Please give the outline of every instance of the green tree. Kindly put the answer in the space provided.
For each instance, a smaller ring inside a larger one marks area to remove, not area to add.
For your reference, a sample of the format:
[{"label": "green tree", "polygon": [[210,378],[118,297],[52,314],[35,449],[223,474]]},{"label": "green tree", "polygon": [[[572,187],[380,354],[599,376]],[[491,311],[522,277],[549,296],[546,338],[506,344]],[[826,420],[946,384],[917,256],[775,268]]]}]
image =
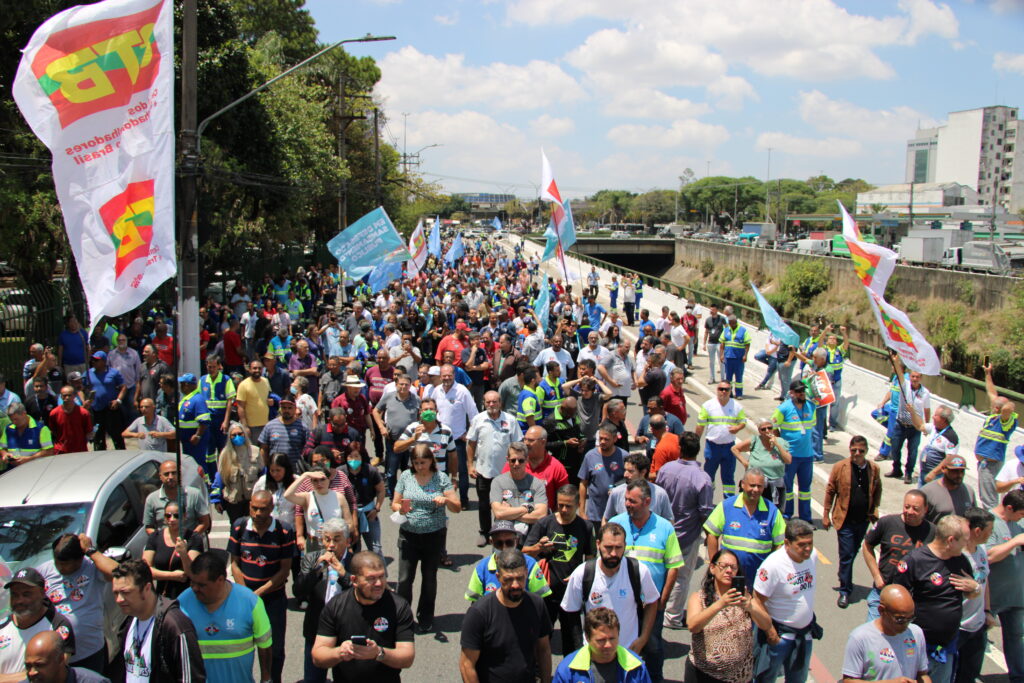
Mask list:
[{"label": "green tree", "polygon": [[635,194],[622,190],[601,190],[591,197],[590,201],[594,203],[596,211],[602,222],[607,223],[621,223],[629,211],[629,202]]},{"label": "green tree", "polygon": [[670,190],[653,190],[633,197],[630,201],[629,206],[628,217],[634,221],[640,222],[647,226],[657,223],[666,223],[674,220],[677,192]]}]

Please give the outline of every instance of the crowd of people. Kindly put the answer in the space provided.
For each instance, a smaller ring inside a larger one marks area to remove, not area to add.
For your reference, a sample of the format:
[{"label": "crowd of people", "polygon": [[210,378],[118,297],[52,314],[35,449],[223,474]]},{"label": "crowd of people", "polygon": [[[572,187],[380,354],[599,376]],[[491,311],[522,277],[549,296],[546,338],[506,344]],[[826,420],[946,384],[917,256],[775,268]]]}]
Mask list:
[{"label": "crowd of people", "polygon": [[[516,247],[485,240],[452,264],[438,259],[375,292],[362,280],[344,287],[336,266],[315,267],[236,286],[227,301],[201,307],[203,374],[172,374],[177,349],[172,317],[158,308],[100,324],[90,338],[71,314],[53,346],[33,345],[16,395],[0,377],[0,454],[7,469],[48,455],[126,445],[169,453],[159,470],[160,486],[144,501],[147,542],[142,558],[117,562],[73,529],[52,540],[52,561],[18,570],[6,583],[13,615],[0,629],[0,681],[254,681],[282,681],[285,645],[289,598],[302,609],[303,681],[397,680],[415,662],[415,637],[434,632],[439,568],[450,566],[448,528],[452,517],[476,507],[477,547],[484,553],[469,577],[456,662],[437,681],[661,681],[667,673],[700,683],[806,681],[815,640],[823,636],[814,609],[820,581],[811,512],[814,462],[823,460],[827,432],[841,428],[842,372],[850,354],[845,327],[819,325],[795,348],[772,337],[754,356],[768,371],[754,391],[777,391],[778,408],[750,429],[742,398],[752,336],[731,311],[684,300],[654,317],[644,306],[640,277],[605,282],[611,306],[597,302],[603,280],[594,268],[575,286],[541,274],[538,261]],[[838,607],[849,607],[858,557],[873,577],[864,623],[845,634],[844,680],[972,681],[980,673],[988,627],[1000,622],[1010,680],[1024,681],[1024,447],[1009,448],[1018,421],[1013,403],[999,396],[986,366],[991,410],[973,451],[980,473],[977,494],[963,482],[967,461],[946,405],[934,409],[918,373],[904,372],[897,359],[889,395],[873,415],[888,428],[875,460],[863,435],[849,438],[849,455],[831,466],[820,525],[839,534]],[[702,355],[714,395],[691,412],[685,385]],[[879,515],[884,478],[907,485],[901,514]],[[688,629],[692,646],[684,661],[666,656],[664,629]],[[180,448],[206,475],[198,487],[182,486],[174,451]],[[104,639],[108,589],[124,618],[112,653]],[[210,547],[213,510],[231,523],[227,548]],[[398,525],[397,547],[382,544],[381,515]],[[625,419],[628,404],[639,405],[643,418],[632,430]],[[691,587],[704,548],[707,569]],[[876,459],[894,462],[884,475]]]}]

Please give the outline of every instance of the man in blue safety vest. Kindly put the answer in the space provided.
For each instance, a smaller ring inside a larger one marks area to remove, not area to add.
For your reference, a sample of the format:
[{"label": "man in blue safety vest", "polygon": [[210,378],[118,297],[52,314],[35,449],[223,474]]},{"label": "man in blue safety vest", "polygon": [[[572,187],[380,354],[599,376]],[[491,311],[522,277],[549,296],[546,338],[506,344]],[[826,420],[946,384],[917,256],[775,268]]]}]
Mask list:
[{"label": "man in blue safety vest", "polygon": [[995,485],[995,479],[1004,461],[1010,437],[1017,428],[1019,421],[1014,402],[998,395],[992,376],[992,365],[984,365],[987,393],[989,398],[990,408],[977,439],[974,452],[978,462],[978,489],[980,506],[992,510],[1000,501]]},{"label": "man in blue safety vest", "polygon": [[209,441],[209,451],[206,458],[206,471],[211,477],[216,471],[216,463],[220,452],[226,444],[229,423],[230,409],[236,394],[236,390],[233,380],[223,373],[220,358],[212,353],[206,360],[208,373],[200,378],[199,388],[210,414]]},{"label": "man in blue safety vest", "polygon": [[743,376],[751,339],[750,333],[746,329],[739,325],[735,315],[729,315],[728,323],[720,338],[720,359],[724,364],[725,381],[732,383],[735,397],[742,398],[743,394]]},{"label": "man in blue safety vest", "polygon": [[841,344],[837,335],[831,333],[833,326],[829,325],[829,332],[825,346],[827,357],[825,368],[831,382],[835,400],[829,409],[828,422],[828,428],[838,432],[841,428],[840,421],[842,374],[845,361],[850,358],[848,339],[848,331],[846,326],[840,326],[842,340]]},{"label": "man in blue safety vest", "polygon": [[772,416],[776,434],[785,439],[792,457],[791,462],[786,467],[784,476],[786,493],[786,499],[784,511],[787,517],[792,516],[794,496],[793,484],[795,478],[799,486],[799,518],[811,522],[811,486],[813,475],[814,452],[812,446],[812,435],[816,427],[816,406],[806,398],[806,387],[801,380],[793,380],[789,388],[789,398],[776,409]]},{"label": "man in blue safety vest", "polygon": [[179,400],[177,437],[185,454],[192,456],[212,482],[212,474],[208,471],[207,455],[209,448],[210,413],[203,395],[198,391],[196,376],[191,373],[186,373],[178,377],[181,399]]}]

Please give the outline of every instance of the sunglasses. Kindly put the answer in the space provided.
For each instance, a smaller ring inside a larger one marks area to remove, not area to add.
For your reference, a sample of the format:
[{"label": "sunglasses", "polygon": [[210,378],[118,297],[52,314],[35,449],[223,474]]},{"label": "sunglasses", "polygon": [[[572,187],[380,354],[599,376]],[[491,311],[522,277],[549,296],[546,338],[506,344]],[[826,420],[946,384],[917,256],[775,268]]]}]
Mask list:
[{"label": "sunglasses", "polygon": [[722,392],[727,392],[731,390],[731,388],[729,387],[719,387],[718,386],[717,391]]},{"label": "sunglasses", "polygon": [[516,545],[516,539],[509,539],[500,541],[496,540],[492,542],[492,546],[496,549],[514,548]]},{"label": "sunglasses", "polygon": [[868,451],[867,450],[863,448],[851,448],[850,451],[851,454],[864,454]]},{"label": "sunglasses", "polygon": [[180,513],[165,513],[164,516],[167,519],[176,519],[180,518]]},{"label": "sunglasses", "polygon": [[523,458],[508,458],[508,462],[511,464],[521,464],[526,462],[527,461]]},{"label": "sunglasses", "polygon": [[758,430],[760,432],[768,432],[772,431],[772,427],[768,426],[762,426],[764,427],[759,427]]}]

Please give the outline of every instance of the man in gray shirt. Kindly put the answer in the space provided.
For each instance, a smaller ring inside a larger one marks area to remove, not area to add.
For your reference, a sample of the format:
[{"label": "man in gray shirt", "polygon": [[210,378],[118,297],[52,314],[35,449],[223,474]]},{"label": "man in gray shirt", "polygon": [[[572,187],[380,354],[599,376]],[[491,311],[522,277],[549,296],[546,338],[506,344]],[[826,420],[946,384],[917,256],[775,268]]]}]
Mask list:
[{"label": "man in gray shirt", "polygon": [[524,442],[515,442],[509,445],[507,459],[509,471],[498,475],[492,481],[489,500],[494,520],[506,520],[514,522],[520,543],[524,540],[530,526],[548,514],[548,502],[544,481],[526,472],[528,449]]},{"label": "man in gray shirt", "polygon": [[[176,459],[165,460],[160,466],[159,471],[162,486],[148,495],[144,507],[143,524],[148,534],[163,527],[164,509],[168,503],[177,501],[179,480]],[[197,488],[186,486],[186,507],[180,525],[181,530],[191,530],[195,533],[206,533],[212,525],[206,498]]]},{"label": "man in gray shirt", "polygon": [[941,517],[951,514],[962,516],[968,507],[976,506],[975,492],[963,483],[966,467],[966,460],[960,456],[953,456],[945,465],[935,469],[942,469],[941,478],[926,485],[921,490],[925,494],[927,505],[927,520],[935,524]]},{"label": "man in gray shirt", "polygon": [[615,397],[620,398],[626,403],[635,388],[633,360],[629,357],[629,341],[622,341],[614,352],[605,357],[597,367],[599,375],[607,384]]},{"label": "man in gray shirt", "polygon": [[928,673],[929,665],[924,633],[919,626],[910,622],[914,615],[915,605],[913,598],[905,587],[894,584],[886,587],[880,592],[880,617],[856,627],[850,634],[846,647],[842,670],[843,681],[920,680]]},{"label": "man in gray shirt", "polygon": [[380,433],[385,435],[386,469],[388,491],[393,491],[397,478],[398,470],[407,468],[409,451],[398,454],[394,452],[394,443],[399,440],[407,427],[419,419],[420,399],[410,391],[411,381],[409,375],[400,375],[395,378],[395,392],[388,394],[370,411]]}]

